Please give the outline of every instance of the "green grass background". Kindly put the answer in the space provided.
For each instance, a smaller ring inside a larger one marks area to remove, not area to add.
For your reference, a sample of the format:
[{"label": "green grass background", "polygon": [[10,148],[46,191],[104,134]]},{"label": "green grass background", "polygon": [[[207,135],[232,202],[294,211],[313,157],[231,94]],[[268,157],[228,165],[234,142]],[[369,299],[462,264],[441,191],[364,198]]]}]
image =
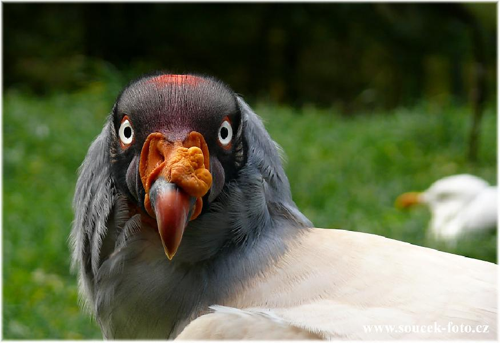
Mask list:
[{"label": "green grass background", "polygon": [[[440,177],[460,173],[472,173],[496,185],[496,116],[494,106],[489,107],[483,120],[479,159],[478,163],[468,163],[465,158],[471,114],[469,108],[438,106],[423,103],[410,109],[403,108],[386,113],[363,113],[350,117],[342,117],[333,110],[321,110],[306,107],[300,110],[264,104],[251,104],[258,114],[262,116],[271,135],[283,148],[287,156],[286,167],[296,204],[318,227],[339,228],[367,232],[491,261],[496,261],[496,241],[494,234],[460,242],[454,249],[427,241],[425,231],[430,216],[426,208],[418,208],[411,212],[398,211],[393,205],[396,197],[406,191],[423,190]],[[41,98],[12,90],[4,94],[3,140],[3,335],[4,339],[99,339],[101,335],[96,323],[79,308],[76,276],[71,274],[68,241],[72,218],[71,206],[77,170],[91,142],[99,132],[121,86],[119,81],[95,83],[83,91],[71,94],[56,94]]]}]

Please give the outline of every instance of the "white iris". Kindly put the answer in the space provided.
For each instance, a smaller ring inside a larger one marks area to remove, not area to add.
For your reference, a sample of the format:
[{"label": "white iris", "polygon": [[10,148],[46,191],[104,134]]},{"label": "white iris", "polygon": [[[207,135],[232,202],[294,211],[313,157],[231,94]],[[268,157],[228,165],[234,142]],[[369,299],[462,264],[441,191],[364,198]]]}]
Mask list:
[{"label": "white iris", "polygon": [[231,125],[228,121],[224,121],[220,127],[219,130],[218,137],[220,144],[224,146],[228,145],[231,141],[232,140],[233,132]]},{"label": "white iris", "polygon": [[122,122],[122,123],[119,130],[119,136],[123,144],[127,145],[131,143],[132,143],[134,131],[128,119]]}]

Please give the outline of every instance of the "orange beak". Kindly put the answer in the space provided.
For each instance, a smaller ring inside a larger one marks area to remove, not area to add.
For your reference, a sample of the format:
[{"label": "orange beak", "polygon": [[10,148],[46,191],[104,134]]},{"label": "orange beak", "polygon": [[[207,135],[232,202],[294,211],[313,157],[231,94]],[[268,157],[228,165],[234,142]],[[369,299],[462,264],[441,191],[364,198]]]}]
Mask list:
[{"label": "orange beak", "polygon": [[421,193],[417,192],[408,192],[403,194],[402,194],[396,199],[395,206],[398,208],[403,209],[407,209],[413,206],[421,203]]},{"label": "orange beak", "polygon": [[139,169],[140,176],[146,193],[144,203],[145,208],[149,215],[157,220],[158,229],[166,255],[171,260],[177,251],[182,239],[184,231],[189,221],[196,219],[201,212],[203,205],[202,197],[208,192],[212,183],[212,176],[209,171],[209,156],[208,147],[202,134],[192,131],[184,141],[169,142],[161,133],[153,133],[148,136],[142,148]]}]

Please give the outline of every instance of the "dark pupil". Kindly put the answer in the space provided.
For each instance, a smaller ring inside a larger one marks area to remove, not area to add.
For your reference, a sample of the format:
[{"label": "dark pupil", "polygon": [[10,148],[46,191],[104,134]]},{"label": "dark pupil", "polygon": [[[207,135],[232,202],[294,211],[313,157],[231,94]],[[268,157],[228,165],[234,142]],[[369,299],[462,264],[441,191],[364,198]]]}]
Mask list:
[{"label": "dark pupil", "polygon": [[130,138],[132,135],[132,129],[130,127],[126,127],[124,130],[124,135],[126,138]]},{"label": "dark pupil", "polygon": [[225,140],[228,136],[229,132],[227,128],[226,127],[222,127],[224,128],[221,128],[220,135],[223,140]]}]

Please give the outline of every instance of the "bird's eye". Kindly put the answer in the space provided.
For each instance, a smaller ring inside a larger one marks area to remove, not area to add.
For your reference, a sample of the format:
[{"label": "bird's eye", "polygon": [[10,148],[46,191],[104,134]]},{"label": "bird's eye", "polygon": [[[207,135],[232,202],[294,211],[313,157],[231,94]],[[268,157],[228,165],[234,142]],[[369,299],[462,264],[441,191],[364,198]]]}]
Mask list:
[{"label": "bird's eye", "polygon": [[448,200],[453,197],[453,194],[449,192],[443,192],[445,193],[438,194],[436,198],[437,198],[438,201],[444,201]]},{"label": "bird's eye", "polygon": [[229,148],[232,140],[233,134],[232,126],[231,125],[228,118],[226,118],[223,122],[219,129],[218,137],[219,143],[222,147],[227,148]]},{"label": "bird's eye", "polygon": [[130,145],[132,143],[134,135],[134,131],[128,117],[124,117],[121,124],[119,131],[119,135],[121,142],[124,146]]}]

